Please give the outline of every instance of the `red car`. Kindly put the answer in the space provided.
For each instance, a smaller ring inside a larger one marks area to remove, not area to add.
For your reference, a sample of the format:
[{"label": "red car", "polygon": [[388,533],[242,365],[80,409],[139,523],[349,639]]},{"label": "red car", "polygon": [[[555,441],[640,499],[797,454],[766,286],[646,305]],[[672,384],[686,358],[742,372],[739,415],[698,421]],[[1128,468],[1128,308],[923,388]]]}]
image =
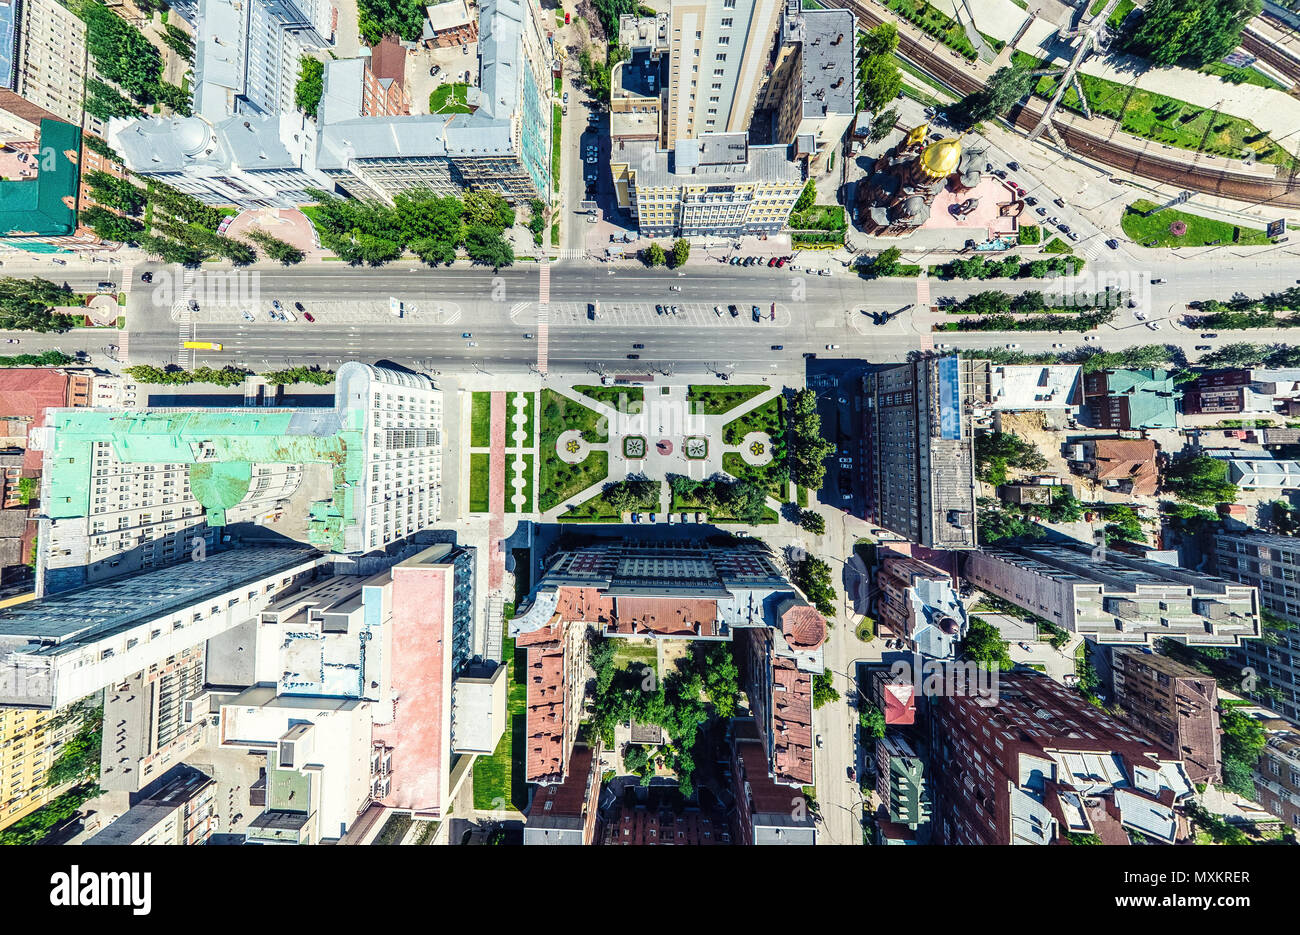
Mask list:
[{"label": "red car", "polygon": [[778,258],[773,257],[768,260],[767,267],[775,267],[778,262]]},{"label": "red car", "polygon": [[571,20],[571,14],[566,11],[564,21],[566,25],[570,24]]},{"label": "red car", "polygon": [[307,322],[314,322],[315,320],[313,316],[309,312],[304,312],[303,316]]}]

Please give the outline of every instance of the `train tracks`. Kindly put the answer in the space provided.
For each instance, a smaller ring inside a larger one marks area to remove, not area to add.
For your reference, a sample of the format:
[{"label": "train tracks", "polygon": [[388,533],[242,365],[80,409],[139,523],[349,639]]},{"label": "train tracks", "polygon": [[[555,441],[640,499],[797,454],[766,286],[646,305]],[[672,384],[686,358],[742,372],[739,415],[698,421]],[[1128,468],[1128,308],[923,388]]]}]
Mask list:
[{"label": "train tracks", "polygon": [[[1053,126],[1058,136],[1073,152],[1109,167],[1141,177],[1239,201],[1289,208],[1300,208],[1300,178],[1282,173],[1272,179],[1250,176],[1193,160],[1209,158],[1186,150],[1170,150],[1171,156],[1138,149],[1103,134],[1089,131],[1066,119],[1054,119]],[[982,87],[982,81],[970,72],[968,62],[943,46],[932,47],[899,29],[899,50],[910,60],[962,95],[971,93]],[[860,0],[832,0],[828,5],[851,10],[866,29],[886,21],[894,22]],[[1046,104],[1032,99],[1015,109],[1011,118],[1018,129],[1028,132],[1039,122]]]}]

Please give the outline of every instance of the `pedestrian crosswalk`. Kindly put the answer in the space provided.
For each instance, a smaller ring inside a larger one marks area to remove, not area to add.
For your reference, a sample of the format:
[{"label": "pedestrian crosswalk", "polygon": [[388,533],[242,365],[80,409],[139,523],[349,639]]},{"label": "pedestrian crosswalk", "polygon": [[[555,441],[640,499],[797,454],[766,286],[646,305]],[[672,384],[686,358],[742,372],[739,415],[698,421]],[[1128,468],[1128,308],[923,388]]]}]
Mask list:
[{"label": "pedestrian crosswalk", "polygon": [[192,349],[185,349],[184,343],[195,339],[195,323],[187,300],[180,300],[173,304],[172,318],[177,321],[178,331],[177,366],[192,368],[195,362],[196,352]]},{"label": "pedestrian crosswalk", "polygon": [[540,262],[537,338],[538,357],[537,370],[544,375],[548,372],[548,354],[550,313],[549,302],[550,278],[550,261],[544,258]]}]

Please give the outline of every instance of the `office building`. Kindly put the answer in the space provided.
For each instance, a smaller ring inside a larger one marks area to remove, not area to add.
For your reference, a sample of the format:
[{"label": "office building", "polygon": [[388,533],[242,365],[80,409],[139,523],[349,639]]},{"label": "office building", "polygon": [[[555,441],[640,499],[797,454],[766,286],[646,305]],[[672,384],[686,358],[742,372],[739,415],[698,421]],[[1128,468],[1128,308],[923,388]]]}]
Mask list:
[{"label": "office building", "polygon": [[1286,629],[1274,630],[1276,641],[1251,640],[1230,651],[1229,660],[1235,665],[1250,669],[1260,688],[1270,688],[1269,704],[1292,721],[1300,723],[1300,541],[1293,537],[1252,532],[1224,532],[1215,536],[1215,570],[1222,577],[1257,589],[1262,608],[1288,624]]},{"label": "office building", "polygon": [[375,708],[373,742],[376,753],[389,763],[384,778],[375,790],[372,799],[388,807],[410,811],[415,816],[442,819],[468,774],[475,754],[492,753],[505,728],[504,666],[488,672],[471,662],[471,647],[476,607],[474,592],[475,550],[439,543],[402,561],[390,568],[392,618],[388,638],[393,702]]},{"label": "office building", "polygon": [[0,609],[0,705],[54,710],[135,675],[254,618],[276,594],[312,577],[321,555],[314,549],[253,546],[208,555],[205,560],[137,574]]},{"label": "office building", "polygon": [[878,622],[894,636],[906,640],[908,649],[930,658],[945,659],[954,656],[955,645],[964,638],[968,625],[967,615],[948,572],[916,559],[882,549],[877,576],[880,593],[878,600]]},{"label": "office building", "polygon": [[1081,544],[1039,544],[974,551],[964,555],[963,574],[969,584],[1011,602],[1067,630],[1104,644],[1153,645],[1161,638],[1172,638],[1190,645],[1238,647],[1260,635],[1259,591],[1199,572],[1107,549],[1097,549]]},{"label": "office building", "polygon": [[780,784],[799,787],[813,782],[812,677],[824,669],[822,650],[826,621],[785,578],[762,546],[716,547],[690,542],[650,543],[627,541],[601,543],[559,553],[550,561],[525,610],[509,623],[517,646],[526,649],[528,680],[525,775],[528,781],[543,784],[562,782],[582,714],[588,629],[606,638],[736,641],[735,654],[764,750],[767,774]]},{"label": "office building", "polygon": [[215,804],[216,784],[212,778],[193,768],[182,766],[162,778],[160,787],[140,799],[127,812],[83,843],[89,845],[140,846],[205,845],[216,829],[218,821]]},{"label": "office building", "polygon": [[757,146],[750,144],[744,132],[734,133],[711,133],[680,140],[670,152],[647,140],[615,140],[610,164],[621,206],[631,211],[642,236],[702,236],[733,237],[771,234],[783,229],[805,183],[800,166],[789,158],[789,147],[782,145]]},{"label": "office building", "polygon": [[873,371],[864,377],[867,407],[864,426],[869,446],[867,476],[869,513],[878,524],[908,540],[934,549],[973,549],[977,544],[973,439],[968,390],[972,362],[954,357],[930,356]]},{"label": "office building", "polygon": [[[292,95],[299,65],[289,46],[311,47],[321,35],[313,12],[294,21],[292,3],[274,0],[248,28],[267,62],[257,88],[232,67],[240,52],[225,40],[210,40],[212,68],[196,68],[196,114],[190,118],[114,120],[108,139],[135,174],[161,180],[207,203],[289,207],[316,201],[309,188],[340,188],[356,198],[390,200],[400,191],[424,188],[446,195],[479,188],[496,192],[512,202],[551,198],[550,50],[536,0],[484,0],[479,7],[479,87],[470,90],[471,114],[405,116],[404,55],[381,42],[368,60],[332,60],[326,63],[324,93],[315,120],[296,111]],[[287,89],[282,80],[291,57],[292,73]],[[205,5],[229,5],[230,0],[203,0]]]},{"label": "office building", "polygon": [[936,777],[934,816],[931,823],[938,844],[952,845],[1054,844],[1078,835],[1106,844],[1127,844],[1131,832],[1168,844],[1188,835],[1180,807],[1195,791],[1180,761],[1169,757],[1133,729],[1092,706],[1083,696],[1034,671],[1000,673],[997,698],[976,694],[935,696],[931,701],[931,775]]},{"label": "office building", "polygon": [[1112,698],[1117,715],[1162,748],[1166,757],[1181,759],[1189,778],[1195,783],[1220,783],[1222,771],[1217,685],[1214,678],[1166,656],[1120,647],[1111,654]]}]

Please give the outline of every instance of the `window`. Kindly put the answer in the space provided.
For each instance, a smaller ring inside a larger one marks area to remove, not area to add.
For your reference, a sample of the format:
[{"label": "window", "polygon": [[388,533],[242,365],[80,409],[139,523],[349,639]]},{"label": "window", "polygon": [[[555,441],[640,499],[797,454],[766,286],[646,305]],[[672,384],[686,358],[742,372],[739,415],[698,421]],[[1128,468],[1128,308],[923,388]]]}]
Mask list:
[{"label": "window", "polygon": [[723,45],[729,44],[729,36],[723,35],[718,38],[718,44]]},{"label": "window", "polygon": [[732,26],[733,21],[733,17],[724,17],[721,21],[721,26],[724,28],[728,28]]},{"label": "window", "polygon": [[720,62],[724,62],[728,59],[726,53],[718,53],[715,58],[715,60]]}]

